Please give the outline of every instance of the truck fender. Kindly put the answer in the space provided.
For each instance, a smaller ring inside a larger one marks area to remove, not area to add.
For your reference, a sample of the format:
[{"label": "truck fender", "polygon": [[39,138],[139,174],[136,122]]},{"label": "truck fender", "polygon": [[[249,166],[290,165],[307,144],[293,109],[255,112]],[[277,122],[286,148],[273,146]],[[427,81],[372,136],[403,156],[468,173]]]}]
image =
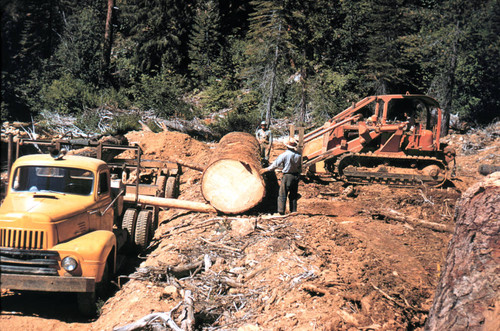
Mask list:
[{"label": "truck fender", "polygon": [[[68,255],[77,257],[80,261],[81,272],[81,276],[86,277],[94,277],[96,282],[102,281],[101,280],[109,254],[113,254],[112,259],[116,262],[116,238],[112,231],[98,230],[86,234],[74,239],[57,245],[51,249],[59,252],[61,259]],[[111,270],[115,269],[113,264]]]}]

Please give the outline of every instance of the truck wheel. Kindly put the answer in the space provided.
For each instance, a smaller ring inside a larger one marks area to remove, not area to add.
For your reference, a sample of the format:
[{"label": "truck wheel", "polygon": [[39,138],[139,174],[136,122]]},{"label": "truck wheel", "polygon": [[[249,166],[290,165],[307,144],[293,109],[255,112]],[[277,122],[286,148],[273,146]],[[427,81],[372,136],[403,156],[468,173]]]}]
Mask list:
[{"label": "truck wheel", "polygon": [[112,264],[112,258],[110,257],[109,256],[106,262],[101,281],[95,285],[95,292],[97,297],[100,298],[105,298],[109,295],[110,289],[110,283],[113,276],[112,272],[111,271],[113,267]]},{"label": "truck wheel", "polygon": [[168,198],[172,198],[174,199],[178,197],[179,188],[179,184],[178,177],[176,176],[170,176],[172,177],[168,177],[166,184],[165,193],[165,197]]},{"label": "truck wheel", "polygon": [[149,231],[151,237],[153,237],[155,232],[158,227],[159,218],[159,214],[160,208],[157,206],[155,206],[152,211],[152,220]]},{"label": "truck wheel", "polygon": [[97,313],[96,295],[94,291],[92,292],[87,292],[77,293],[77,297],[78,309],[80,313],[81,314],[86,317],[94,317]]},{"label": "truck wheel", "polygon": [[159,175],[157,178],[156,185],[158,188],[157,187],[156,197],[165,197],[165,185],[167,180],[165,175]]},{"label": "truck wheel", "polygon": [[149,209],[140,211],[137,219],[137,223],[135,235],[135,244],[140,247],[141,250],[145,249],[148,246],[150,238],[150,229],[152,221],[152,213]]},{"label": "truck wheel", "polygon": [[137,210],[133,208],[128,208],[125,212],[123,217],[122,228],[126,230],[127,230],[128,235],[127,236],[127,242],[132,243],[133,243],[135,235],[137,218]]}]

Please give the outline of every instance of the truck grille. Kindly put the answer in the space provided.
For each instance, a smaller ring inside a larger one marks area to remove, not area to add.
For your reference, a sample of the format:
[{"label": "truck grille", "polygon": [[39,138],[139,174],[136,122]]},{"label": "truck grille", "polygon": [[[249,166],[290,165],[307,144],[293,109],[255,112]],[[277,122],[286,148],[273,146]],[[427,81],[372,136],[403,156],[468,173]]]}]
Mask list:
[{"label": "truck grille", "polygon": [[11,248],[0,248],[0,269],[2,274],[14,273],[16,274],[39,275],[58,275],[58,268],[59,253],[56,251],[30,250]]},{"label": "truck grille", "polygon": [[45,237],[45,231],[26,230],[18,229],[0,229],[0,247],[4,247],[26,249],[43,249]]}]

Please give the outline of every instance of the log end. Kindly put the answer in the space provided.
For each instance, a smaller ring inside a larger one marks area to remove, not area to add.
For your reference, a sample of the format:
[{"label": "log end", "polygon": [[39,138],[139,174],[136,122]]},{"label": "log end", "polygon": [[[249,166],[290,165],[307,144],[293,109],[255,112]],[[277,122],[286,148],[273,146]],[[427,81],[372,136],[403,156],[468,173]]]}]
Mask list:
[{"label": "log end", "polygon": [[205,171],[202,179],[201,186],[202,193],[205,199],[216,209],[221,212],[229,214],[235,214],[244,212],[254,207],[261,202],[265,194],[265,184],[262,177],[256,168],[244,162],[230,159],[223,159],[211,164]]}]

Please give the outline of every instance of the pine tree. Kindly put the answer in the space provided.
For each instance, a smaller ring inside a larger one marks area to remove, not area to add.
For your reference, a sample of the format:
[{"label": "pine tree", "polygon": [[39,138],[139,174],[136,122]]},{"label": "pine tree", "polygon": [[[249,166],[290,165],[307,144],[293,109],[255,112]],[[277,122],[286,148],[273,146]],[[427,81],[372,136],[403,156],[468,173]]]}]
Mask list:
[{"label": "pine tree", "polygon": [[68,18],[62,37],[61,42],[55,54],[55,61],[58,65],[61,72],[65,72],[69,73],[75,78],[80,79],[88,83],[97,85],[101,76],[102,46],[102,37],[104,34],[104,20],[101,20],[103,13],[91,7],[86,7]]},{"label": "pine tree", "polygon": [[499,86],[499,67],[497,59],[500,54],[498,28],[500,10],[498,0],[480,1],[449,0],[445,2],[436,4],[432,12],[431,23],[423,27],[423,32],[429,36],[426,44],[428,51],[426,60],[433,73],[433,78],[428,93],[436,98],[440,103],[444,113],[444,119],[441,131],[444,135],[448,130],[448,120],[452,111],[458,112],[464,115],[471,115],[477,122],[482,122],[481,117],[485,115],[485,120],[493,118],[498,110],[499,102],[498,98]]},{"label": "pine tree", "polygon": [[265,101],[264,114],[266,122],[270,122],[272,112],[276,96],[276,89],[277,85],[283,82],[283,78],[285,71],[283,67],[287,67],[286,60],[286,56],[292,46],[288,41],[285,18],[285,10],[283,1],[274,1],[260,0],[250,2],[255,9],[250,18],[249,41],[246,48],[247,62],[244,74],[250,81],[252,76],[258,80],[258,86],[254,80],[253,82],[262,94]]},{"label": "pine tree", "polygon": [[198,79],[198,83],[205,85],[210,77],[217,76],[221,70],[221,60],[223,56],[223,45],[221,40],[219,7],[217,0],[210,0],[205,2],[201,2],[196,11],[189,44],[189,55],[190,61],[189,68],[193,76]]},{"label": "pine tree", "polygon": [[455,73],[455,80],[453,96],[451,103],[451,109],[469,120],[482,124],[491,122],[500,115],[500,19],[500,1],[495,0],[480,3],[473,7],[472,15],[468,15],[469,19],[465,21],[464,29],[466,33],[457,62],[457,69]]},{"label": "pine tree", "polygon": [[2,2],[2,39],[2,118],[11,117],[23,120],[30,119],[29,112],[22,99],[24,94],[23,87],[26,83],[31,73],[42,65],[43,61],[49,58],[57,47],[59,40],[58,35],[63,27],[59,16],[57,2],[52,0],[26,0],[16,1],[12,0]]},{"label": "pine tree", "polygon": [[379,94],[396,93],[404,93],[408,86],[409,76],[409,69],[403,55],[405,37],[412,34],[418,30],[411,15],[408,15],[411,1],[403,0],[368,0],[369,7],[373,9],[368,17],[366,43],[368,47],[366,54],[366,59],[364,67],[365,74],[368,79],[374,83],[373,89],[375,93]]},{"label": "pine tree", "polygon": [[180,72],[187,71],[188,29],[192,22],[192,7],[190,3],[182,0],[138,0],[136,1],[126,1],[121,5],[119,21],[121,34],[134,46],[132,64],[137,70],[138,74],[159,72],[164,67]]}]

